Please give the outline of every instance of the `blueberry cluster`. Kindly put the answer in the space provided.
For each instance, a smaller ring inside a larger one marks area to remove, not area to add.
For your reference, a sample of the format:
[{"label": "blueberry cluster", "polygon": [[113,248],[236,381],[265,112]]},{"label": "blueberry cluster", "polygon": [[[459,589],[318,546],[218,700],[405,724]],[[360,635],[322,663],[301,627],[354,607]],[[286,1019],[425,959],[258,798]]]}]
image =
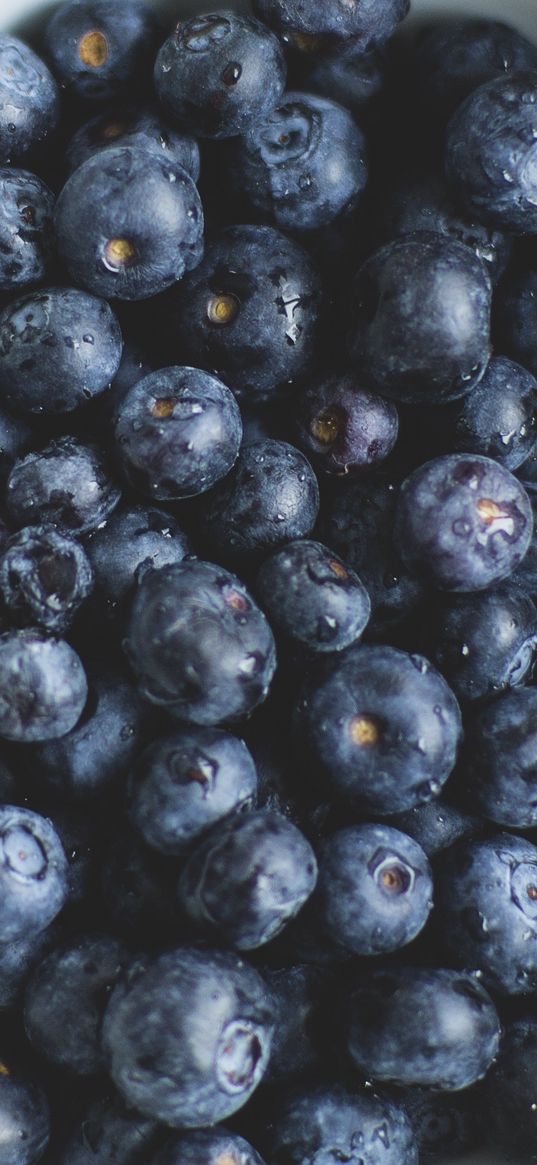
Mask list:
[{"label": "blueberry cluster", "polygon": [[535,1161],[537,1140],[537,526],[537,48],[504,23],[455,19],[398,37],[409,0],[254,0],[250,10],[199,11],[166,28],[144,0],[65,0],[50,16],[39,41],[0,36],[0,1165],[434,1165],[485,1140]]}]

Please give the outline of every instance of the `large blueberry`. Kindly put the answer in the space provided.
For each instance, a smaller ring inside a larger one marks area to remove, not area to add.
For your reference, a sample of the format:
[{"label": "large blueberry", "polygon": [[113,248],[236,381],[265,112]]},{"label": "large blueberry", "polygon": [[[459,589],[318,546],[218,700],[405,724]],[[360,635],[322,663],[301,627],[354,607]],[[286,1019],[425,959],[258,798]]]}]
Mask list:
[{"label": "large blueberry", "polygon": [[25,286],[41,282],[49,269],[53,250],[53,220],[54,195],[42,179],[29,171],[6,166],[0,169],[0,290],[12,291]]},{"label": "large blueberry", "polygon": [[84,444],[73,437],[68,436],[51,441],[44,449],[31,452],[15,461],[7,482],[6,497],[8,512],[13,525],[17,528],[35,523],[50,523],[75,536],[88,533],[105,521],[119,503],[122,491],[110,477],[102,451],[95,446]]},{"label": "large blueberry", "polygon": [[93,531],[86,545],[86,552],[93,568],[97,595],[105,601],[109,612],[113,615],[118,604],[123,604],[134,587],[146,571],[183,560],[190,552],[189,540],[176,518],[168,512],[146,505],[135,505],[117,509],[104,524]]},{"label": "large blueberry", "polygon": [[54,135],[60,119],[60,93],[58,85],[46,65],[27,45],[17,38],[3,34],[0,38],[0,159],[3,165],[24,162],[43,151],[46,140]]},{"label": "large blueberry", "polygon": [[22,743],[54,739],[68,733],[77,722],[84,708],[87,695],[87,681],[82,664],[77,654],[65,641],[54,638],[35,628],[28,628],[18,631],[8,631],[0,636],[0,737]]},{"label": "large blueberry", "polygon": [[255,0],[255,9],[263,20],[283,35],[304,34],[310,37],[320,36],[340,40],[352,40],[358,50],[362,53],[372,46],[381,44],[390,38],[397,25],[407,14],[410,0],[362,0],[358,4],[344,0],[311,0],[307,5],[300,0]]},{"label": "large blueberry", "polygon": [[77,98],[92,103],[110,102],[117,98],[149,87],[152,59],[158,43],[159,24],[151,6],[143,0],[115,0],[112,6],[105,0],[68,0],[55,10],[45,29],[45,45],[55,73],[72,100]]},{"label": "large blueberry", "polygon": [[449,444],[452,450],[476,453],[491,457],[512,471],[520,467],[533,451],[537,440],[537,380],[527,369],[505,357],[497,356],[492,358],[481,381],[459,405],[449,436]]},{"label": "large blueberry", "polygon": [[316,466],[327,473],[345,476],[376,468],[391,453],[398,436],[398,415],[395,405],[363,387],[354,375],[348,374],[325,377],[309,383],[297,399],[296,420],[297,442]]},{"label": "large blueberry", "polygon": [[48,631],[62,633],[66,631],[81,605],[91,592],[93,585],[93,573],[87,557],[81,545],[52,526],[28,526],[10,538],[0,556],[0,594],[14,621],[20,625],[36,625]]},{"label": "large blueberry", "polygon": [[67,898],[67,860],[58,836],[50,821],[27,809],[5,805],[0,808],[0,873],[1,895],[0,918],[0,942],[5,943],[18,941],[44,930],[60,912]]},{"label": "large blueberry", "polygon": [[68,174],[72,173],[90,157],[102,150],[120,145],[128,145],[155,152],[162,158],[179,164],[190,176],[194,182],[198,181],[200,170],[199,148],[195,139],[180,132],[169,125],[156,107],[141,105],[128,105],[110,109],[92,118],[77,129],[67,145],[65,160]]},{"label": "large blueberry", "polygon": [[485,818],[511,828],[527,829],[537,827],[537,688],[529,687],[501,694],[494,702],[479,710],[467,729],[467,772],[469,780],[468,791],[471,802]]}]

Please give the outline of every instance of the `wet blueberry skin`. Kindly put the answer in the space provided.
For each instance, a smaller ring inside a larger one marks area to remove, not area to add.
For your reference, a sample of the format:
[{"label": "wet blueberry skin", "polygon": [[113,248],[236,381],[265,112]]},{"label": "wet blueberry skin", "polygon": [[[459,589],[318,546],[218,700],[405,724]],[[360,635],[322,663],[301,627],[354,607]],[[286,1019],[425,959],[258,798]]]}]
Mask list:
[{"label": "wet blueberry skin", "polygon": [[406,810],[437,795],[454,766],[461,734],[460,712],[454,696],[443,678],[424,657],[405,653],[395,648],[380,646],[357,646],[348,649],[343,656],[328,661],[305,681],[295,713],[295,730],[299,755],[305,754],[320,771],[331,797],[367,812],[385,816]]},{"label": "wet blueberry skin", "polygon": [[295,32],[353,41],[357,50],[363,52],[372,47],[384,43],[393,33],[397,25],[408,12],[409,5],[408,0],[388,0],[388,4],[377,0],[367,0],[357,5],[342,4],[336,0],[316,0],[306,6],[298,0],[255,0],[254,9],[260,17],[282,34]]},{"label": "wet blueberry skin", "polygon": [[267,621],[240,580],[221,567],[205,562],[191,561],[170,565],[144,575],[134,599],[124,648],[144,696],[180,719],[203,725],[215,725],[247,715],[266,697],[275,667],[275,652],[273,636]]},{"label": "wet blueberry skin", "polygon": [[0,737],[20,743],[29,743],[63,736],[73,728],[83,710],[87,695],[87,681],[82,664],[77,654],[64,640],[53,638],[36,628],[28,628],[18,631],[8,631],[0,636]]},{"label": "wet blueberry skin", "polygon": [[116,449],[125,475],[130,482],[147,496],[156,500],[177,500],[206,492],[230,471],[238,456],[242,437],[242,425],[239,407],[231,390],[215,377],[199,369],[183,367],[171,367],[151,373],[131,388],[119,406],[114,430]]},{"label": "wet blueberry skin", "polygon": [[447,178],[457,199],[468,212],[492,226],[517,234],[534,233],[537,229],[537,169],[535,161],[535,136],[537,132],[537,64],[534,70],[500,77],[482,86],[469,96],[456,111],[447,128],[445,160]]},{"label": "wet blueberry skin", "polygon": [[505,833],[499,833],[488,839],[462,842],[448,850],[439,858],[435,888],[435,924],[438,937],[450,960],[461,966],[481,971],[483,983],[501,995],[522,995],[534,991],[537,980],[537,956],[534,936],[537,932],[537,848],[526,839]]},{"label": "wet blueberry skin", "polygon": [[58,197],[54,220],[59,254],[74,283],[95,294],[114,299],[136,300],[148,298],[168,288],[199,262],[203,252],[203,211],[197,190],[189,174],[173,160],[160,157],[153,152],[126,145],[107,149],[92,156],[71,175]]},{"label": "wet blueberry skin", "polygon": [[54,245],[52,222],[55,197],[51,190],[41,178],[27,170],[3,167],[0,172],[0,289],[10,291],[43,281],[50,264]]},{"label": "wet blueberry skin", "polygon": [[537,689],[530,687],[501,694],[494,703],[479,710],[468,726],[466,773],[469,781],[468,789],[470,802],[486,818],[506,827],[525,829],[534,828],[537,824]]},{"label": "wet blueberry skin", "polygon": [[119,979],[130,958],[120,942],[108,935],[84,935],[57,947],[36,966],[26,987],[24,1010],[25,1031],[31,1043],[45,1058],[79,1077],[91,1076],[106,1071],[106,1062],[100,1044],[100,1029],[108,996]]},{"label": "wet blueberry skin", "polygon": [[127,1165],[140,1154],[149,1161],[149,1154],[155,1151],[161,1139],[161,1130],[155,1121],[126,1106],[118,1095],[114,1095],[94,1102],[86,1110],[62,1152],[59,1165],[110,1165],[111,1160],[118,1165]]},{"label": "wet blueberry skin", "polygon": [[119,323],[108,303],[104,300],[73,288],[50,288],[31,293],[9,304],[0,314],[0,392],[8,409],[39,415],[67,413],[87,403],[109,387],[119,368],[123,345]]},{"label": "wet blueberry skin", "polygon": [[165,323],[168,341],[179,359],[186,356],[192,364],[215,372],[246,403],[269,398],[278,386],[287,384],[308,368],[315,350],[321,304],[321,283],[319,275],[307,251],[271,227],[240,225],[227,228],[208,241],[202,262],[169,293]]},{"label": "wet blueberry skin", "polygon": [[243,1105],[258,1085],[267,1066],[274,1023],[272,1000],[260,975],[231,952],[180,948],[136,963],[113,993],[104,1018],[103,1041],[113,1081],[125,1099],[142,1113],[174,1127],[197,1127],[223,1120]]},{"label": "wet blueberry skin", "polygon": [[200,170],[200,156],[197,141],[171,127],[166,121],[156,106],[136,105],[126,105],[92,118],[77,129],[67,145],[65,160],[67,174],[71,174],[90,157],[104,149],[120,145],[130,145],[155,152],[163,158],[179,164],[190,176],[194,182],[198,181]]},{"label": "wet blueberry skin", "polygon": [[287,923],[296,916],[313,891],[317,875],[317,865],[312,847],[300,830],[283,816],[268,810],[236,815],[215,827],[207,837],[199,842],[188,860],[179,880],[179,898],[187,913],[203,932],[239,950],[249,950],[260,947],[281,933]]},{"label": "wet blueberry skin", "polygon": [[354,1165],[417,1165],[418,1152],[411,1124],[402,1106],[372,1090],[348,1089],[340,1084],[325,1085],[307,1084],[290,1090],[288,1086],[275,1097],[268,1120],[264,1119],[260,1131],[260,1146],[269,1159],[289,1165],[304,1165],[313,1160],[324,1162],[343,1159]]},{"label": "wet blueberry skin", "polygon": [[430,859],[460,840],[478,834],[482,825],[479,819],[440,798],[435,799],[399,814],[390,819],[390,824],[415,839]]},{"label": "wet blueberry skin", "polygon": [[87,557],[81,545],[52,526],[30,526],[20,531],[9,539],[0,557],[0,593],[14,621],[20,625],[35,625],[52,632],[62,633],[67,630],[79,608],[91,592],[93,585],[93,573]]},{"label": "wet blueberry skin", "polygon": [[225,138],[242,134],[272,111],[283,95],[286,78],[285,58],[278,39],[260,22],[249,16],[229,11],[192,17],[178,24],[173,34],[165,41],[156,58],[154,74],[155,89],[161,105],[172,122],[198,137]]},{"label": "wet blueberry skin", "polygon": [[167,1138],[164,1145],[152,1161],[151,1165],[199,1165],[200,1159],[207,1165],[221,1165],[222,1161],[235,1162],[240,1161],[241,1165],[264,1165],[263,1161],[255,1149],[242,1137],[237,1134],[220,1128],[195,1130],[190,1132],[172,1135]]},{"label": "wet blueberry skin", "polygon": [[159,25],[153,9],[142,0],[115,0],[113,8],[104,0],[69,0],[54,12],[45,29],[45,46],[54,72],[71,100],[78,99],[89,104],[102,104],[149,87],[152,58],[158,43]]},{"label": "wet blueberry skin", "polygon": [[537,68],[537,48],[514,28],[499,21],[480,19],[449,20],[423,30],[417,44],[415,64],[421,98],[433,107],[435,115],[445,121],[469,95],[486,82],[521,70]]},{"label": "wet blueberry skin", "polygon": [[166,511],[147,505],[140,504],[121,508],[114,511],[103,526],[95,530],[88,539],[85,549],[93,569],[97,594],[105,599],[112,612],[118,603],[124,603],[131,591],[146,571],[183,560],[190,552],[190,546],[187,536],[176,518]]},{"label": "wet blueberry skin", "polygon": [[392,451],[398,437],[398,414],[394,404],[362,387],[355,376],[348,374],[327,377],[307,385],[298,398],[296,408],[296,428],[297,442],[316,467],[328,473],[347,476],[376,468]]},{"label": "wet blueberry skin", "polygon": [[497,1054],[501,1028],[495,1005],[475,974],[450,970],[394,966],[390,969],[376,971],[352,992],[349,1008],[348,1050],[355,1064],[369,1078],[401,1085],[424,1085],[450,1092],[464,1088],[483,1077]]},{"label": "wet blueberry skin", "polygon": [[537,441],[537,380],[529,371],[510,359],[501,356],[492,358],[481,381],[461,403],[455,418],[449,440],[451,449],[463,452],[472,452],[491,457],[513,472],[523,465],[534,449]]},{"label": "wet blueberry skin", "polygon": [[335,102],[313,94],[291,92],[266,118],[252,126],[233,147],[232,178],[254,208],[281,230],[301,232],[313,231],[329,224],[340,215],[356,208],[365,189],[368,175],[365,139],[349,111]]},{"label": "wet blueberry skin", "polygon": [[68,436],[52,441],[46,448],[17,459],[9,475],[6,488],[7,509],[13,526],[20,527],[35,523],[51,523],[76,536],[89,533],[105,521],[119,503],[122,491],[111,478],[101,452],[96,447],[79,442],[76,438]]},{"label": "wet blueberry skin", "polygon": [[459,699],[463,701],[479,700],[526,681],[537,649],[537,610],[529,595],[519,586],[509,580],[487,591],[469,595],[443,597],[432,606],[428,620],[427,639],[431,656]]},{"label": "wet blueberry skin", "polygon": [[136,761],[129,784],[128,811],[131,822],[149,846],[165,854],[181,856],[211,827],[231,813],[251,808],[255,802],[257,791],[257,775],[253,758],[242,740],[218,729],[195,726],[185,726],[171,735],[164,736],[147,748]]},{"label": "wet blueberry skin", "polygon": [[293,539],[307,537],[313,529],[319,509],[319,489],[316,477],[307,459],[295,447],[284,441],[269,439],[243,446],[232,472],[200,502],[200,534],[212,554],[232,562],[258,557]]},{"label": "wet blueberry skin", "polygon": [[371,607],[368,593],[356,574],[328,549],[320,543],[305,539],[288,543],[283,548],[272,553],[264,562],[257,576],[256,592],[273,628],[283,634],[287,640],[312,652],[331,652],[341,650],[360,638],[368,623]]},{"label": "wet blueberry skin", "polygon": [[348,344],[351,360],[366,384],[378,392],[406,404],[442,404],[466,395],[480,381],[490,357],[490,327],[491,283],[483,264],[471,248],[443,235],[421,231],[394,240],[370,256],[359,270],[352,288]]},{"label": "wet blueberry skin", "polygon": [[60,115],[60,94],[58,85],[44,62],[25,44],[17,38],[4,35],[0,37],[0,157],[2,164],[18,164],[32,160],[33,155],[41,152],[48,137],[53,136],[58,127]]},{"label": "wet blueberry skin", "polygon": [[0,1082],[0,1122],[3,1130],[2,1155],[2,1165],[31,1165],[40,1160],[49,1142],[50,1128],[50,1112],[46,1095],[39,1084],[23,1075],[14,1074],[6,1066]]},{"label": "wet blueberry skin", "polygon": [[27,809],[7,805],[0,808],[0,845],[2,853],[1,879],[2,887],[2,902],[0,914],[0,938],[3,943],[23,940],[44,930],[60,912],[67,898],[67,860],[58,836],[50,821]]},{"label": "wet blueberry skin", "polygon": [[422,465],[403,484],[398,501],[395,526],[396,544],[408,569],[425,577],[440,590],[467,592],[483,590],[509,576],[521,562],[531,542],[533,523],[532,508],[526,491],[509,471],[488,457],[466,454],[454,454],[436,458]]},{"label": "wet blueberry skin", "polygon": [[398,830],[386,825],[361,824],[337,831],[322,842],[318,853],[319,873],[316,888],[306,908],[306,917],[319,939],[340,956],[350,955],[375,956],[397,950],[410,943],[423,928],[432,907],[432,873],[425,854],[418,843]]}]

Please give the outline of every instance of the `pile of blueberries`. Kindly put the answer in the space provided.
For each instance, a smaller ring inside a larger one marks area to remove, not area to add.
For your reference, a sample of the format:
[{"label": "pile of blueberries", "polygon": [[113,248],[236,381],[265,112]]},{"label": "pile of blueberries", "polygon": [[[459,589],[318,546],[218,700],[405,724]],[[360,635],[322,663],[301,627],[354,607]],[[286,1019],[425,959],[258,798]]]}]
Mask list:
[{"label": "pile of blueberries", "polygon": [[432,1165],[489,1141],[517,1162],[537,1159],[537,527],[537,48],[501,22],[466,19],[395,34],[409,0],[254,0],[254,10],[187,15],[170,31],[141,0],[66,0],[31,45],[5,34],[0,43],[0,1165]]}]

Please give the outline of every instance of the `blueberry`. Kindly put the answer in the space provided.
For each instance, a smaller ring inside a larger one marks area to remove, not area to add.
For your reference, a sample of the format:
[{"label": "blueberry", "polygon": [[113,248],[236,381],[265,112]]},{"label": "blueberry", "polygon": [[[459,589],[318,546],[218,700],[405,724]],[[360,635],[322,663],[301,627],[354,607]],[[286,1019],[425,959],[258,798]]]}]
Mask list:
[{"label": "blueberry", "polygon": [[189,174],[176,162],[146,150],[126,145],[107,149],[91,156],[68,179],[57,200],[54,219],[59,255],[74,282],[97,295],[124,300],[146,299],[168,288],[200,261],[203,251],[203,211],[197,190]]},{"label": "blueberry", "polygon": [[537,125],[537,61],[534,71],[502,75],[475,90],[456,110],[447,128],[445,161],[447,178],[458,200],[466,211],[491,226],[518,234],[535,233],[537,229],[537,177],[534,154]]},{"label": "blueberry", "polygon": [[510,269],[498,288],[495,299],[494,319],[498,345],[500,350],[522,365],[537,378],[537,273],[531,269],[514,267]]},{"label": "blueberry", "polygon": [[436,1165],[442,1159],[448,1144],[450,1156],[457,1159],[477,1147],[479,1143],[479,1121],[480,1113],[476,1088],[454,1093],[438,1093],[426,1088],[407,1088],[400,1098],[414,1128],[419,1150],[419,1159],[422,1165]]},{"label": "blueberry", "polygon": [[149,85],[151,60],[158,43],[158,22],[151,8],[142,0],[114,0],[113,8],[104,0],[67,0],[52,14],[45,31],[45,46],[55,74],[70,97],[93,103],[109,102]]},{"label": "blueberry", "polygon": [[333,988],[332,977],[316,965],[298,965],[278,969],[269,969],[264,973],[275,1003],[276,1023],[266,1080],[272,1082],[306,1077],[325,1068],[325,1020],[331,1011],[326,1005],[326,998]]},{"label": "blueberry", "polygon": [[33,764],[49,795],[56,793],[63,800],[100,796],[111,791],[127,772],[144,740],[144,730],[147,726],[147,715],[132,681],[118,671],[103,668],[95,674],[90,673],[88,699],[82,715],[72,730],[59,739],[49,740],[35,745],[32,750]]},{"label": "blueberry", "polygon": [[318,854],[319,870],[317,886],[305,912],[311,926],[321,942],[340,955],[380,955],[399,949],[411,942],[424,927],[432,906],[432,874],[425,854],[418,843],[398,830],[386,825],[363,824],[339,830],[323,841]]},{"label": "blueberry", "polygon": [[113,993],[104,1018],[103,1039],[113,1080],[126,1100],[144,1114],[176,1127],[200,1127],[224,1119],[241,1108],[260,1082],[268,1062],[273,1026],[272,1006],[265,987],[258,973],[231,953],[181,948],[152,959],[141,960],[132,966],[125,979]]},{"label": "blueberry", "polygon": [[11,291],[43,281],[49,269],[53,250],[53,217],[54,195],[42,179],[29,171],[6,166],[0,170],[0,291]]},{"label": "blueberry", "polygon": [[108,303],[82,291],[69,288],[50,288],[29,294],[9,304],[0,314],[0,391],[7,407],[33,414],[66,413],[86,403],[109,386],[119,367],[122,350],[122,337],[118,322]]},{"label": "blueberry", "polygon": [[345,107],[359,120],[374,111],[385,88],[387,79],[387,61],[384,53],[377,48],[369,51],[326,56],[321,52],[319,56],[314,55],[307,69],[305,80],[301,87],[309,93],[316,93]]},{"label": "blueberry", "polygon": [[427,578],[439,589],[462,592],[483,590],[509,576],[523,559],[532,538],[533,516],[527,492],[509,471],[490,458],[467,454],[453,454],[433,459],[415,470],[403,484],[398,500],[395,530],[396,543],[403,559],[410,570]]},{"label": "blueberry", "polygon": [[475,975],[451,970],[392,966],[388,969],[373,972],[368,981],[355,987],[349,1002],[348,1050],[355,1064],[368,1078],[403,1085],[423,1085],[450,1092],[465,1088],[484,1076],[497,1054],[500,1035],[500,1023],[492,1000]]},{"label": "blueberry", "polygon": [[406,569],[394,544],[393,529],[398,490],[394,484],[388,481],[367,479],[363,482],[355,481],[329,496],[325,496],[320,521],[320,532],[324,542],[341,556],[347,567],[355,571],[368,591],[372,606],[371,629],[384,637],[395,630],[396,626],[416,610],[424,597],[424,583]]},{"label": "blueberry", "polygon": [[30,526],[23,529],[9,539],[0,557],[0,594],[14,621],[20,625],[36,625],[47,631],[63,633],[67,630],[80,606],[89,595],[93,585],[93,575],[89,561],[82,547],[73,539],[61,533],[53,526]]},{"label": "blueberry", "polygon": [[164,567],[144,575],[133,602],[131,617],[124,646],[144,696],[181,719],[204,725],[214,725],[246,715],[266,697],[275,666],[274,640],[269,625],[238,578],[220,567],[209,563],[192,561]]},{"label": "blueberry", "polygon": [[507,827],[523,829],[534,828],[537,824],[537,735],[536,731],[537,689],[530,687],[504,693],[492,703],[479,710],[467,729],[467,769],[471,802],[485,818]]},{"label": "blueberry", "polygon": [[18,631],[8,631],[0,636],[0,738],[25,743],[52,739],[63,736],[73,728],[83,711],[87,694],[87,681],[81,661],[73,649],[63,640],[50,637],[38,629],[29,628]]},{"label": "blueberry", "polygon": [[115,510],[104,524],[93,532],[86,545],[86,551],[94,572],[97,595],[105,599],[112,614],[118,604],[124,604],[134,587],[147,571],[183,560],[190,552],[189,540],[176,518],[165,511],[145,505],[133,505]]},{"label": "blueberry", "polygon": [[208,934],[240,950],[250,950],[272,940],[298,912],[313,892],[317,875],[317,866],[313,850],[302,833],[282,815],[266,810],[260,810],[243,815],[236,815],[215,827],[205,839],[200,841],[187,861],[179,882],[179,897],[188,914]]},{"label": "blueberry", "polygon": [[87,935],[56,948],[43,959],[34,971],[26,989],[24,1012],[25,1030],[32,1044],[45,1058],[79,1076],[93,1075],[105,1071],[106,1063],[100,1044],[100,1030],[108,996],[118,981],[128,960],[127,953],[116,939],[100,935]]},{"label": "blueberry", "polygon": [[30,453],[16,460],[8,479],[6,496],[9,515],[16,528],[34,523],[41,524],[50,523],[75,536],[91,532],[107,519],[120,501],[121,490],[110,477],[101,451],[93,446],[83,444],[73,437],[68,436],[54,440],[44,449]]},{"label": "blueberry", "polygon": [[0,879],[2,887],[0,914],[0,939],[2,943],[17,942],[46,929],[62,908],[67,898],[67,861],[58,836],[50,821],[27,809],[4,805],[0,807]]},{"label": "blueberry", "polygon": [[484,372],[490,356],[490,324],[491,284],[483,265],[471,248],[441,234],[417,232],[387,244],[367,259],[356,276],[351,297],[349,340],[350,354],[360,375],[376,391],[407,404],[442,404],[466,395],[478,383]]},{"label": "blueberry", "polygon": [[466,840],[446,851],[439,859],[435,889],[435,921],[439,939],[449,958],[457,965],[481,971],[484,984],[501,994],[518,995],[535,991],[537,982],[537,957],[534,936],[537,932],[537,848],[527,840],[510,834],[501,833],[484,840]]},{"label": "blueberry", "polygon": [[161,1140],[160,1130],[155,1121],[126,1106],[116,1094],[96,1101],[86,1110],[63,1150],[60,1159],[60,1165],[124,1165],[134,1165],[137,1156],[148,1162],[153,1160],[152,1155]]},{"label": "blueberry", "polygon": [[307,369],[315,353],[321,302],[321,284],[319,276],[307,253],[297,244],[272,228],[260,226],[232,226],[208,242],[203,260],[170,294],[167,316],[167,331],[177,356],[185,354],[194,365],[213,370],[246,402],[271,397],[276,388],[292,381]]},{"label": "blueberry", "polygon": [[245,133],[248,129],[267,116],[283,97],[286,77],[285,59],[278,40],[265,25],[249,16],[228,10],[194,17],[179,22],[175,30],[162,46],[156,58],[154,80],[157,95],[169,119],[198,137],[225,138]]},{"label": "blueberry", "polygon": [[507,1022],[504,1028],[498,1057],[480,1088],[479,1118],[486,1129],[490,1143],[509,1154],[515,1153],[520,1159],[529,1161],[534,1158],[536,1117],[535,1098],[535,1074],[537,1066],[537,1019],[532,1013],[526,1014]]},{"label": "blueberry", "polygon": [[209,828],[233,812],[251,808],[257,795],[257,777],[254,761],[243,741],[218,729],[186,726],[171,735],[162,736],[141,754],[131,776],[129,799],[129,816],[132,824],[140,833],[147,844],[165,854],[182,856]]},{"label": "blueberry", "polygon": [[2,164],[20,164],[43,152],[47,139],[56,133],[60,117],[60,97],[58,85],[45,64],[27,45],[17,38],[3,35],[0,40],[0,157]]},{"label": "blueberry", "polygon": [[304,455],[287,442],[269,439],[244,446],[232,472],[209,493],[201,505],[200,521],[201,533],[212,555],[231,561],[263,555],[291,540],[308,536],[314,527],[319,507],[319,490],[316,477]]},{"label": "blueberry", "polygon": [[26,937],[0,944],[0,1012],[9,1011],[20,1006],[25,984],[33,968],[46,954],[54,941],[55,928],[49,926],[38,932],[31,931]]},{"label": "blueberry", "polygon": [[278,1094],[271,1116],[261,1129],[261,1147],[266,1149],[268,1160],[275,1165],[305,1165],[314,1160],[321,1162],[338,1161],[358,1165],[418,1165],[417,1148],[411,1124],[403,1108],[385,1096],[377,1095],[374,1091],[350,1090],[338,1083],[304,1086]]},{"label": "blueberry", "polygon": [[45,1093],[40,1085],[22,1075],[15,1073],[3,1062],[0,1077],[0,1126],[2,1133],[0,1156],[1,1165],[33,1165],[40,1160],[48,1144],[50,1132],[50,1120],[49,1107]]},{"label": "blueberry", "polygon": [[207,491],[229,472],[238,456],[242,435],[240,410],[230,389],[214,377],[196,368],[172,367],[153,372],[140,381],[128,392],[118,408],[115,430],[116,448],[124,473],[133,485],[148,496],[158,500],[175,500],[200,494]]},{"label": "blueberry", "polygon": [[102,150],[120,145],[128,145],[156,152],[160,157],[180,165],[196,183],[199,177],[200,167],[199,147],[195,139],[177,131],[166,122],[156,107],[148,106],[127,105],[112,108],[92,118],[77,129],[67,145],[65,160],[68,174],[72,174],[86,160]]},{"label": "blueberry", "polygon": [[288,231],[308,232],[330,224],[340,215],[355,210],[364,191],[368,175],[364,137],[349,111],[335,102],[313,94],[290,92],[274,110],[247,130],[234,147],[230,168],[232,180],[252,205],[280,229]]},{"label": "blueberry", "polygon": [[321,772],[331,797],[366,811],[388,815],[408,809],[436,795],[454,767],[461,730],[460,713],[455,698],[444,680],[425,658],[382,646],[358,646],[327,662],[318,674],[313,673],[303,686],[295,715],[297,745]]},{"label": "blueberry", "polygon": [[491,457],[512,471],[518,469],[533,451],[537,440],[537,381],[531,373],[520,365],[504,357],[494,357],[490,362],[481,381],[463,401],[458,409],[449,438],[450,449],[462,452],[476,453]]},{"label": "blueberry", "polygon": [[255,1149],[243,1137],[222,1128],[211,1129],[198,1130],[169,1137],[152,1162],[152,1165],[198,1165],[201,1160],[207,1165],[265,1165]]},{"label": "blueberry", "polygon": [[441,798],[434,799],[397,815],[391,819],[390,824],[414,838],[419,844],[430,859],[460,840],[479,834],[480,820]]},{"label": "blueberry", "polygon": [[304,34],[308,37],[321,37],[334,38],[338,41],[352,39],[357,50],[364,52],[373,46],[382,44],[391,37],[397,25],[408,14],[409,0],[368,0],[357,4],[343,0],[314,0],[307,5],[298,0],[255,0],[255,10],[263,20],[283,34]]},{"label": "blueberry", "polygon": [[470,595],[444,597],[432,608],[428,622],[428,640],[433,660],[442,672],[460,701],[478,700],[507,688],[516,686],[529,677],[537,647],[537,611],[533,602],[520,587],[509,581],[488,591]]},{"label": "blueberry", "polygon": [[298,398],[296,426],[297,441],[316,467],[332,474],[345,475],[376,468],[392,451],[398,436],[398,414],[394,404],[363,388],[352,374],[343,376],[333,375],[308,385]]},{"label": "blueberry", "polygon": [[359,639],[367,626],[371,604],[366,590],[358,577],[331,551],[320,543],[304,539],[288,543],[281,549],[274,551],[264,562],[257,576],[256,591],[274,629],[280,632],[291,642],[316,653],[339,651]]}]

